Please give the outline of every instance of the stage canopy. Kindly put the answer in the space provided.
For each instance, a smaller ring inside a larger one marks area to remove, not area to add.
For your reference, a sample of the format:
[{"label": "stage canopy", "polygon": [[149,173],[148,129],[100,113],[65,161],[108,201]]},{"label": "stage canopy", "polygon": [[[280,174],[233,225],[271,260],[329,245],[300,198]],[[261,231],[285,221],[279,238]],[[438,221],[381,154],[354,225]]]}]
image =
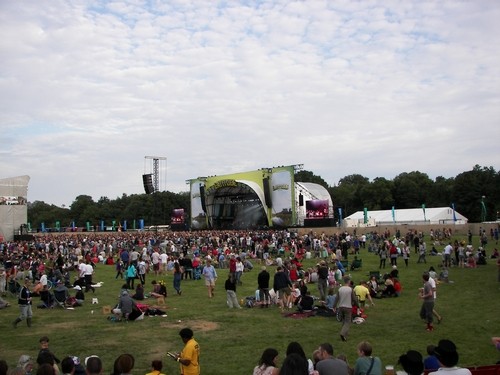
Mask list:
[{"label": "stage canopy", "polygon": [[311,183],[294,183],[294,174],[297,166],[292,165],[262,169],[219,176],[201,177],[189,180],[191,196],[191,216],[190,223],[192,229],[243,229],[254,228],[302,226],[307,213],[305,206],[309,201],[321,201],[321,211],[324,218],[333,217],[332,210],[333,203],[326,189],[319,185]]}]

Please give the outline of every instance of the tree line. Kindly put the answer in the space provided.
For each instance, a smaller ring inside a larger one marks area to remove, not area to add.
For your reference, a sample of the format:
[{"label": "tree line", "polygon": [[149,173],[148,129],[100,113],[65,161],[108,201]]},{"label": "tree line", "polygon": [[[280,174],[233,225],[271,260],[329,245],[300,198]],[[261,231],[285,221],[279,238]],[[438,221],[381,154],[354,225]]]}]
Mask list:
[{"label": "tree line", "polygon": [[[472,222],[491,221],[497,220],[500,209],[500,173],[492,167],[483,167],[476,165],[469,171],[462,172],[453,178],[438,177],[433,181],[427,174],[417,171],[401,173],[391,180],[379,176],[372,180],[359,174],[354,174],[343,177],[336,186],[330,186],[319,176],[314,175],[311,171],[302,170],[295,173],[295,182],[314,182],[325,187],[331,195],[335,208],[342,208],[344,218],[367,207],[369,211],[395,208],[400,209],[423,207],[453,207]],[[125,219],[128,223],[128,228],[132,228],[134,220],[143,219],[147,226],[169,224],[172,210],[182,208],[188,215],[190,208],[190,192],[173,193],[167,191],[150,194],[125,194],[113,200],[102,196],[97,202],[87,195],[79,195],[67,209],[39,201],[28,203],[28,221],[33,231],[39,229],[43,222],[46,228],[55,228],[58,222],[61,228],[74,226],[84,228],[88,225],[99,227],[102,221],[108,228],[114,222],[116,226]]]}]

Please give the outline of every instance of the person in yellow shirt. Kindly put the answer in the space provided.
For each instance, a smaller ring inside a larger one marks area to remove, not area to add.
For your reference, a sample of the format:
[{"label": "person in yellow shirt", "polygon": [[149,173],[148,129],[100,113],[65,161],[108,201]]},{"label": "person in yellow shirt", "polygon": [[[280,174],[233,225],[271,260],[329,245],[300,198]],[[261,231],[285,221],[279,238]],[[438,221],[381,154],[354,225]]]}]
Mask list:
[{"label": "person in yellow shirt", "polygon": [[165,375],[165,374],[161,372],[162,368],[163,365],[161,360],[153,360],[151,364],[152,371],[151,372],[146,374],[147,375]]},{"label": "person in yellow shirt", "polygon": [[374,303],[371,297],[370,292],[368,288],[367,283],[366,281],[361,281],[360,284],[354,287],[354,292],[358,299],[360,307],[364,307],[367,297],[373,307]]},{"label": "person in yellow shirt", "polygon": [[180,330],[179,334],[181,338],[185,345],[181,353],[176,357],[176,361],[179,362],[181,375],[199,375],[200,373],[199,357],[200,353],[200,348],[198,344],[193,337],[193,331],[188,328],[184,328]]}]

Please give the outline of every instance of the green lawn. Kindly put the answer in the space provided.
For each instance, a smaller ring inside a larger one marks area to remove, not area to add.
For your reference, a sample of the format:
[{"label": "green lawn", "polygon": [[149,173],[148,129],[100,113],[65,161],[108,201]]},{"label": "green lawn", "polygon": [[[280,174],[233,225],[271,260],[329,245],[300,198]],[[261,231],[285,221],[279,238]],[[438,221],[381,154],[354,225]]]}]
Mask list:
[{"label": "green lawn", "polygon": [[[94,281],[103,281],[103,286],[95,291],[100,305],[90,305],[92,293],[87,294],[86,306],[74,310],[50,309],[34,309],[33,327],[29,330],[23,321],[15,330],[10,324],[19,313],[15,298],[7,297],[13,306],[0,311],[0,358],[6,359],[12,368],[21,354],[38,355],[38,338],[43,335],[50,336],[50,347],[60,359],[69,354],[82,358],[94,354],[102,357],[106,374],[111,372],[114,359],[121,353],[129,352],[136,358],[135,375],[148,373],[151,360],[161,358],[164,362],[164,371],[167,375],[179,373],[177,364],[165,355],[167,351],[180,351],[183,345],[177,331],[186,326],[192,328],[201,348],[202,374],[250,374],[265,347],[275,347],[283,360],[287,344],[291,341],[299,341],[309,355],[321,342],[332,342],[336,354],[345,353],[352,365],[356,358],[356,344],[365,339],[373,344],[374,354],[382,359],[383,364],[396,364],[399,355],[413,348],[424,354],[427,344],[436,344],[442,338],[452,339],[457,345],[460,356],[460,365],[467,366],[491,364],[500,359],[500,355],[491,344],[490,337],[500,335],[500,287],[496,262],[490,259],[487,265],[474,269],[450,269],[450,279],[453,283],[439,285],[436,308],[444,318],[432,333],[426,332],[424,323],[419,319],[420,301],[416,296],[421,283],[421,273],[432,265],[437,269],[441,257],[427,257],[428,264],[416,264],[416,256],[412,254],[409,268],[404,268],[402,259],[399,259],[400,278],[403,286],[402,297],[376,300],[376,306],[367,309],[368,318],[364,324],[352,326],[348,341],[342,343],[339,336],[340,324],[331,318],[315,317],[298,320],[282,317],[278,308],[227,310],[223,286],[228,270],[218,270],[219,276],[215,298],[209,300],[203,281],[182,281],[182,297],[174,295],[171,275],[165,276],[169,293],[166,310],[169,317],[147,317],[141,322],[111,323],[102,312],[102,306],[116,304],[122,280],[115,280],[114,266],[98,265]],[[351,273],[355,282],[365,279],[370,271],[378,269],[378,257],[362,250],[363,269]],[[237,292],[239,298],[254,294],[259,267],[255,263],[255,269],[243,275],[243,285]],[[316,285],[309,285],[313,295],[317,295]],[[305,261],[306,266],[315,264],[317,260]],[[148,275],[147,290],[153,277]]]}]

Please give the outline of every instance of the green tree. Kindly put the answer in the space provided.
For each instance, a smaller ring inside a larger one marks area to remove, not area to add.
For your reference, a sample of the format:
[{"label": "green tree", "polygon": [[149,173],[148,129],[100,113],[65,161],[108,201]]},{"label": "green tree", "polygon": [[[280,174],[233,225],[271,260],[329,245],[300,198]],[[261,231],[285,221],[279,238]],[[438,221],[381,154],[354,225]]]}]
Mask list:
[{"label": "green tree", "polygon": [[394,201],[392,194],[393,186],[393,182],[381,177],[376,177],[373,182],[367,185],[362,186],[360,190],[360,196],[363,202],[363,206],[371,210],[382,210],[391,208]]},{"label": "green tree", "polygon": [[306,182],[315,183],[320,185],[326,188],[328,188],[328,184],[319,176],[314,175],[311,171],[302,170],[295,173],[294,178],[296,182]]},{"label": "green tree", "polygon": [[418,171],[414,171],[409,173],[402,173],[395,177],[394,182],[394,188],[393,193],[395,206],[400,209],[414,208],[420,206],[426,202],[431,193],[433,182],[427,175]]}]

